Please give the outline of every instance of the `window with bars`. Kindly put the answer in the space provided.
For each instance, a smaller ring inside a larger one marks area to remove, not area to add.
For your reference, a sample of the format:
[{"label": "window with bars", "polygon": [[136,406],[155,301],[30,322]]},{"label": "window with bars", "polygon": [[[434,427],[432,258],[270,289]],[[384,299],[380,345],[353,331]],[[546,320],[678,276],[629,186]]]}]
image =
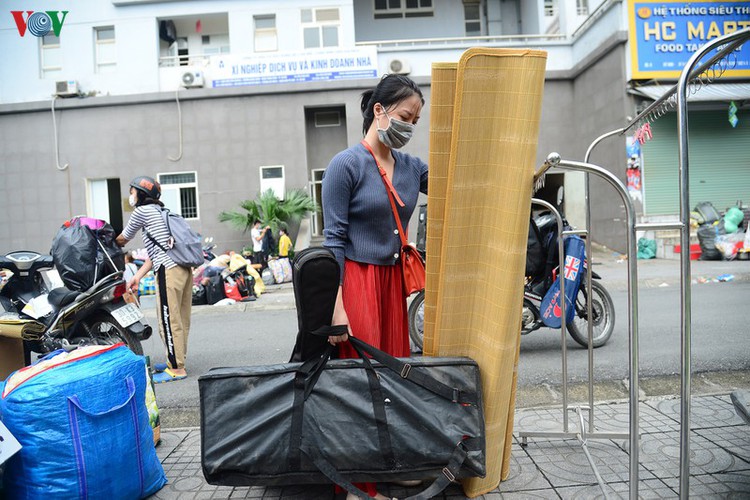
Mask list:
[{"label": "window with bars", "polygon": [[375,19],[413,17],[432,17],[434,14],[433,4],[432,0],[374,0],[374,15]]},{"label": "window with bars", "polygon": [[303,31],[304,48],[339,47],[339,35],[340,17],[338,8],[323,8],[319,9],[301,9],[301,20]]},{"label": "window with bars", "polygon": [[254,16],[254,48],[255,52],[272,52],[278,50],[278,38],[276,26],[276,16],[273,14],[269,15],[262,15]]},{"label": "window with bars", "polygon": [[95,47],[95,71],[98,73],[111,73],[115,71],[116,67],[116,56],[115,29],[112,25],[105,27],[98,27],[94,28]]},{"label": "window with bars", "polygon": [[41,78],[58,79],[62,72],[62,54],[60,46],[60,38],[51,33],[40,38],[40,62]]},{"label": "window with bars", "polygon": [[165,207],[174,212],[179,214],[186,219],[199,219],[197,172],[180,172],[178,173],[165,173],[157,175],[157,179],[161,185],[162,193],[160,200],[165,204]]},{"label": "window with bars", "polygon": [[479,2],[471,2],[465,1],[464,6],[465,28],[466,36],[481,36],[481,23],[480,6]]}]

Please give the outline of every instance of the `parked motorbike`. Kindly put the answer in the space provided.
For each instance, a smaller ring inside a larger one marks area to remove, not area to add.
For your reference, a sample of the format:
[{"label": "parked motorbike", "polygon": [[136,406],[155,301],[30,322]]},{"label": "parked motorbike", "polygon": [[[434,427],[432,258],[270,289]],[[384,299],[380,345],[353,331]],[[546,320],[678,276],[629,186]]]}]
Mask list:
[{"label": "parked motorbike", "polygon": [[0,323],[5,321],[17,324],[24,320],[32,323],[30,330],[34,335],[25,335],[24,341],[26,364],[30,364],[31,352],[45,354],[61,348],[66,350],[85,345],[108,345],[123,342],[136,354],[143,354],[141,341],[149,338],[152,332],[151,327],[142,321],[144,317],[137,305],[123,301],[127,286],[120,271],[100,278],[91,288],[82,292],[68,290],[59,284],[52,257],[29,251],[16,251],[0,257],[0,268],[12,273],[0,291]]},{"label": "parked motorbike", "polygon": [[[543,265],[543,272],[526,278],[524,289],[523,309],[521,319],[521,334],[525,335],[545,326],[541,317],[540,306],[543,298],[557,277],[558,265]],[[615,314],[613,301],[607,290],[599,281],[602,277],[592,270],[591,297],[592,330],[593,336],[592,345],[595,349],[606,344],[614,331]],[[566,325],[566,329],[572,338],[583,347],[588,347],[587,277],[588,259],[584,259],[583,275],[575,302],[575,314],[573,320]],[[548,262],[558,262],[556,252],[558,241],[556,220],[549,211],[538,215],[533,219],[539,232],[539,239],[542,243],[542,253]],[[421,291],[413,297],[408,309],[408,322],[410,339],[414,350],[421,351],[423,346],[424,316],[424,302],[425,292]],[[558,194],[558,207],[562,200],[562,195]]]},{"label": "parked motorbike", "polygon": [[217,245],[213,243],[213,237],[206,237],[204,240],[204,244],[202,248],[204,259],[207,262],[209,262],[217,257],[213,250]]}]

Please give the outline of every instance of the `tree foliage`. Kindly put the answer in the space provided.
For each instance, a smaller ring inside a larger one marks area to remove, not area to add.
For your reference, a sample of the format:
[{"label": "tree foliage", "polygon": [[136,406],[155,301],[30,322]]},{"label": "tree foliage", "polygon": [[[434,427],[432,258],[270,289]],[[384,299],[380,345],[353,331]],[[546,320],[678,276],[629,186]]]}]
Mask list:
[{"label": "tree foliage", "polygon": [[269,225],[275,234],[280,227],[284,227],[291,223],[298,222],[309,212],[315,212],[320,210],[318,206],[304,190],[300,189],[289,190],[285,194],[284,201],[277,198],[273,190],[269,189],[262,193],[254,200],[243,200],[239,205],[242,211],[222,211],[219,215],[219,221],[228,223],[241,231],[246,232],[250,230],[255,220],[260,220],[263,226]]}]

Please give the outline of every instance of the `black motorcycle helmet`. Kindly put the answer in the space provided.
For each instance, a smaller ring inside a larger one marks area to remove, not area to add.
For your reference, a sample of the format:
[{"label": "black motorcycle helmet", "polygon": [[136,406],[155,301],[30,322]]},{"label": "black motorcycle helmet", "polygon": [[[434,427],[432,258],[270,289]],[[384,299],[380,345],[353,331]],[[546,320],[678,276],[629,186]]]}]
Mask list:
[{"label": "black motorcycle helmet", "polygon": [[135,178],[131,181],[130,186],[144,194],[146,198],[150,198],[154,200],[159,200],[161,193],[161,188],[159,183],[151,177],[145,176],[140,176]]}]

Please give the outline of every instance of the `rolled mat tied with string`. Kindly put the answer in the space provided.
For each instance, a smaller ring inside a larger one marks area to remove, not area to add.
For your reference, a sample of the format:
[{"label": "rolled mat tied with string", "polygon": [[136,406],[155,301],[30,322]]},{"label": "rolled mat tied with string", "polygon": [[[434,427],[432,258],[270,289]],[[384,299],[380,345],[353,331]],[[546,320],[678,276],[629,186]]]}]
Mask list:
[{"label": "rolled mat tied with string", "polygon": [[[487,477],[463,480],[464,491],[470,498],[489,492],[508,476],[512,436],[528,224],[540,120],[547,52],[533,50],[472,48],[464,53],[456,68],[455,95],[440,86],[450,86],[449,78],[434,80],[430,114],[439,114],[453,103],[453,117],[450,131],[446,131],[445,116],[434,116],[431,123],[430,188],[428,207],[427,285],[425,312],[434,311],[434,328],[425,329],[424,354],[435,356],[469,356],[479,363],[484,395],[487,450]],[[431,205],[440,205],[441,181],[445,187],[443,224],[429,212]],[[440,180],[445,143],[450,135],[450,151],[446,179]],[[438,66],[439,73],[450,73],[450,68]],[[431,260],[437,260],[439,264],[436,275]],[[431,239],[437,233],[429,231],[442,231],[440,239]],[[433,259],[437,240],[441,246]]]}]

